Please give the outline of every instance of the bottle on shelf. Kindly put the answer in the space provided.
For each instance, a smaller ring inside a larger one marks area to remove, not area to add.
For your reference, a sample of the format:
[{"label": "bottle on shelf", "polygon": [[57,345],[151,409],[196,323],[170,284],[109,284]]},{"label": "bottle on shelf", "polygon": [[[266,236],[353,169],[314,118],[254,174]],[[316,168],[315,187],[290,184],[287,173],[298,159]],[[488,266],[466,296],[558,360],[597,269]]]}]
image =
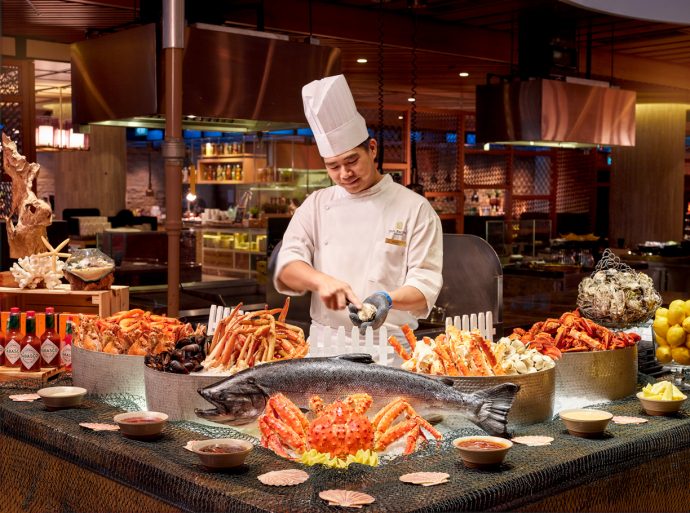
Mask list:
[{"label": "bottle on shelf", "polygon": [[55,317],[54,308],[48,307],[45,312],[45,329],[40,338],[41,342],[40,346],[41,362],[42,367],[60,367],[60,337],[55,327]]},{"label": "bottle on shelf", "polygon": [[66,321],[65,336],[60,345],[60,359],[62,364],[66,370],[71,371],[72,367],[72,342],[74,326],[73,325],[73,320],[70,315]]},{"label": "bottle on shelf", "polygon": [[20,357],[21,363],[21,372],[31,372],[40,371],[41,367],[41,340],[36,334],[36,320],[34,311],[27,311],[26,316],[26,332],[24,337],[21,342],[21,353]]},{"label": "bottle on shelf", "polygon": [[20,310],[16,307],[12,307],[10,311],[10,315],[8,319],[7,328],[5,335],[5,367],[18,368],[22,365],[20,359],[21,353],[21,345],[22,335],[20,331]]}]

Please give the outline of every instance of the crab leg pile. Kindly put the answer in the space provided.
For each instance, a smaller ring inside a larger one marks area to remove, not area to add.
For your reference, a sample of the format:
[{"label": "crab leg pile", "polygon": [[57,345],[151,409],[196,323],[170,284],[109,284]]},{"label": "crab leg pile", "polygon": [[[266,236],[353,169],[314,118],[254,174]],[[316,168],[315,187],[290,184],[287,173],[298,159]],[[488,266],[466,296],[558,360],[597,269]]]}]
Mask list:
[{"label": "crab leg pile", "polygon": [[469,332],[460,330],[452,326],[448,327],[446,333],[438,336],[433,340],[427,336],[418,341],[410,328],[406,324],[401,328],[412,352],[408,353],[395,336],[389,337],[388,341],[405,362],[401,366],[407,370],[428,374],[454,376],[477,376],[500,375],[505,374],[489,342],[484,339],[478,331]]},{"label": "crab leg pile", "polygon": [[600,325],[589,319],[582,317],[578,310],[564,313],[559,319],[551,318],[536,323],[527,331],[517,327],[509,338],[519,340],[542,353],[557,357],[563,352],[576,352],[599,351],[623,348],[631,346],[640,340],[640,336],[635,333],[614,332]]},{"label": "crab leg pile", "polygon": [[285,322],[289,305],[289,297],[282,308],[268,309],[240,314],[241,303],[235,307],[229,316],[220,322],[214,334],[208,356],[203,364],[206,369],[216,369],[235,373],[260,363],[286,359],[303,358],[308,352],[309,348],[302,329]]}]

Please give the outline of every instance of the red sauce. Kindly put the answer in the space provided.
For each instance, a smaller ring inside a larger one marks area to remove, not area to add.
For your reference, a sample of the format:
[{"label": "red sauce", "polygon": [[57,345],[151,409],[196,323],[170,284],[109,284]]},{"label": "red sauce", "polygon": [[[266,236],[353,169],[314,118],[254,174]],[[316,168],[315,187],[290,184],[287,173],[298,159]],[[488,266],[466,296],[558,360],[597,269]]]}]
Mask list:
[{"label": "red sauce", "polygon": [[458,442],[456,446],[469,449],[482,450],[489,450],[504,449],[507,447],[504,445],[496,442],[481,440],[465,440],[467,441]]},{"label": "red sauce", "polygon": [[141,417],[132,417],[124,419],[123,419],[119,422],[130,423],[136,423],[134,424],[143,423],[157,423],[161,421],[162,420],[154,417],[147,417],[143,416]]},{"label": "red sauce", "polygon": [[203,447],[197,450],[200,452],[206,453],[221,454],[227,454],[244,451],[245,447],[238,444],[216,444]]}]

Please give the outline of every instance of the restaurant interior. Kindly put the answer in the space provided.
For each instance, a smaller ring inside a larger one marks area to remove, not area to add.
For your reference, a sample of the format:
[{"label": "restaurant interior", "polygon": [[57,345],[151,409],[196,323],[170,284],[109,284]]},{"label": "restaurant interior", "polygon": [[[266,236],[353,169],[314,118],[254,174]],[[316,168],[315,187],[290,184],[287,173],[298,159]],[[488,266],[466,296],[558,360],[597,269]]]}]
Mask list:
[{"label": "restaurant interior", "polygon": [[[645,19],[587,9],[575,1],[318,0],[186,1],[184,13],[188,29],[183,79],[182,133],[184,150],[181,197],[169,199],[163,151],[166,125],[162,102],[166,86],[160,54],[162,2],[119,0],[79,2],[2,0],[2,125],[6,133],[16,135],[20,152],[41,165],[35,192],[51,204],[55,218],[48,235],[56,243],[69,236],[71,248],[97,247],[116,260],[116,283],[130,286],[130,304],[159,312],[169,311],[167,201],[181,205],[179,315],[203,319],[212,304],[231,305],[239,299],[260,305],[275,297],[270,278],[270,257],[296,207],[312,192],[331,184],[301,111],[299,91],[306,73],[345,74],[371,134],[383,149],[379,168],[402,184],[419,184],[441,219],[445,233],[478,236],[492,247],[500,264],[503,327],[523,326],[574,303],[579,281],[591,273],[605,248],[610,248],[629,265],[650,275],[667,303],[690,288],[690,101],[690,19],[664,19],[662,11]],[[556,107],[539,113],[495,97],[533,84]],[[607,100],[587,114],[571,90],[630,94],[622,100]],[[267,57],[258,41],[281,41],[295,54]],[[98,64],[118,70],[118,80],[105,85],[87,82],[97,76]],[[437,304],[430,326],[462,307],[449,301]],[[12,266],[5,238],[0,243],[0,271]],[[237,51],[230,59],[217,48],[221,36]],[[140,52],[118,51],[124,39]],[[569,89],[549,94],[553,84],[565,84]],[[447,270],[447,283],[463,282]],[[464,260],[469,273],[481,263]],[[461,245],[451,262],[463,262]]]}]

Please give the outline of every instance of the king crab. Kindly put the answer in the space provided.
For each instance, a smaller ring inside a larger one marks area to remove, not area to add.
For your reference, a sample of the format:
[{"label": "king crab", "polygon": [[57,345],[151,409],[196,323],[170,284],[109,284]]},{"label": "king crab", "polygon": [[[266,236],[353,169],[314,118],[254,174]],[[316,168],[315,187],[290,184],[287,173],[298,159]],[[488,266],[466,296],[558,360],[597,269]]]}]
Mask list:
[{"label": "king crab", "polygon": [[[292,457],[288,451],[299,454],[311,449],[341,458],[361,450],[383,451],[389,445],[407,435],[405,454],[409,454],[416,449],[419,440],[426,440],[423,429],[437,439],[441,439],[441,434],[415,411],[405,399],[398,397],[383,407],[370,422],[365,414],[373,403],[372,396],[364,393],[354,394],[326,406],[319,396],[312,396],[309,402],[310,409],[317,416],[310,422],[297,406],[285,396],[279,393],[269,398],[264,414],[259,417],[258,422],[262,437],[262,445],[272,450],[279,455],[286,458]],[[405,418],[395,425],[394,423],[402,414]]]}]

